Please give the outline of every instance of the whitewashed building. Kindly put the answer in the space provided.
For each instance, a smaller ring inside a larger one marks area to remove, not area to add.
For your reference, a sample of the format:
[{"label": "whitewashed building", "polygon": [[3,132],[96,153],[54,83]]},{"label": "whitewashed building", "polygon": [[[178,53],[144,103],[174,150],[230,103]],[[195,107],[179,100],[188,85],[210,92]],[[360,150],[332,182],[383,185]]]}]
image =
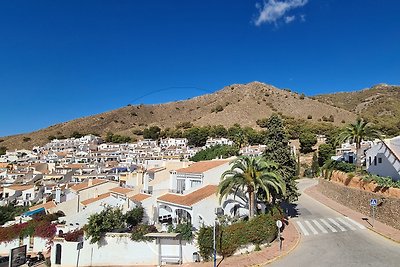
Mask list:
[{"label": "whitewashed building", "polygon": [[366,168],[369,173],[375,174],[381,176],[388,176],[395,180],[400,180],[400,136],[390,139],[386,139],[376,144],[366,151]]}]

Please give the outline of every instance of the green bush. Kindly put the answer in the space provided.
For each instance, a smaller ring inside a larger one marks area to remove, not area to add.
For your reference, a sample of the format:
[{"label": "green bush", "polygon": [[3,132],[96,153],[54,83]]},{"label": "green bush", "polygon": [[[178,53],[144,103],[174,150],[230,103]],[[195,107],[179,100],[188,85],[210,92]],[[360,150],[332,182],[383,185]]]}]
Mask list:
[{"label": "green bush", "polygon": [[139,207],[134,208],[131,210],[126,212],[125,216],[125,220],[128,225],[132,227],[133,227],[141,223],[144,215],[144,208],[139,206]]},{"label": "green bush", "polygon": [[[270,242],[276,238],[277,234],[277,229],[275,225],[275,221],[282,218],[282,211],[278,208],[273,207],[269,213],[256,216],[249,221],[239,221],[230,225],[217,225],[216,242],[218,254],[225,257],[233,255],[240,247],[252,244],[258,246],[263,243]],[[213,228],[202,226],[199,231],[197,240],[200,254],[204,260],[208,260],[212,258],[213,248]]]},{"label": "green bush", "polygon": [[209,226],[204,226],[199,229],[197,240],[197,241],[199,249],[199,252],[201,256],[204,261],[209,261],[213,256],[213,227]]},{"label": "green bush", "polygon": [[149,233],[154,233],[158,232],[155,226],[152,225],[140,224],[134,227],[131,234],[131,240],[136,241],[150,241],[153,239],[151,238],[143,236]]},{"label": "green bush", "polygon": [[122,229],[125,225],[124,216],[121,210],[112,208],[108,206],[104,210],[99,213],[94,214],[89,216],[88,224],[85,227],[85,231],[86,235],[90,238],[90,243],[95,243],[99,241],[107,232],[111,232]]},{"label": "green bush", "polygon": [[169,226],[168,231],[169,232],[180,233],[181,235],[182,240],[186,240],[188,241],[192,240],[193,237],[192,226],[190,223],[184,223],[180,224],[177,224],[175,228],[171,225]]},{"label": "green bush", "polygon": [[196,162],[198,161],[207,160],[211,160],[217,158],[221,158],[219,157],[226,158],[238,155],[240,149],[234,146],[224,145],[216,145],[203,150],[202,150],[196,153],[191,159],[191,160]]},{"label": "green bush", "polygon": [[389,188],[391,187],[396,188],[400,188],[400,181],[395,181],[390,177],[384,177],[376,175],[371,174],[367,174],[369,175],[363,177],[362,180],[366,182],[375,182],[379,187],[384,188]]}]

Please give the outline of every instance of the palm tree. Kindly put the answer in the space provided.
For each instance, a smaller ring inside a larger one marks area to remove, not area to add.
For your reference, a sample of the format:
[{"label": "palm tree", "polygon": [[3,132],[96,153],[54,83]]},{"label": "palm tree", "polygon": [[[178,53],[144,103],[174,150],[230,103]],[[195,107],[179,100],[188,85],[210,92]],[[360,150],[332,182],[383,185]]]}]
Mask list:
[{"label": "palm tree", "polygon": [[264,191],[265,200],[270,201],[272,194],[276,195],[280,194],[284,195],[286,190],[285,183],[282,178],[278,175],[276,170],[277,164],[271,161],[268,161],[261,157],[255,157],[241,156],[231,162],[231,169],[224,172],[221,177],[221,181],[218,187],[218,192],[220,195],[220,202],[223,197],[232,193],[237,196],[239,190],[248,194],[249,217],[254,217],[255,199],[255,192],[259,189]]},{"label": "palm tree", "polygon": [[357,168],[361,168],[361,163],[360,159],[361,155],[361,141],[366,140],[381,139],[382,137],[381,133],[377,130],[371,127],[369,123],[361,118],[357,118],[356,122],[350,124],[345,128],[341,131],[337,139],[337,143],[342,143],[346,141],[349,141],[356,144],[356,164]]}]

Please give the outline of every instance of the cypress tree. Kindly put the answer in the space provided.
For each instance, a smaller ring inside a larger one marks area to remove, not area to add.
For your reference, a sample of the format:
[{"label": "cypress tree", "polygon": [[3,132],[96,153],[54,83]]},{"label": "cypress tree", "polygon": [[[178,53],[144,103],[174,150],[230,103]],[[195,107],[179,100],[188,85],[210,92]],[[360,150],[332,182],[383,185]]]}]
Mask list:
[{"label": "cypress tree", "polygon": [[293,202],[297,200],[299,195],[297,187],[297,183],[295,180],[297,177],[297,165],[295,157],[289,145],[289,141],[284,126],[283,121],[278,115],[274,114],[268,120],[266,124],[267,132],[265,136],[265,141],[266,149],[264,152],[264,156],[267,160],[271,160],[279,164],[279,173],[283,178],[286,184],[286,195],[285,199],[289,202]]}]

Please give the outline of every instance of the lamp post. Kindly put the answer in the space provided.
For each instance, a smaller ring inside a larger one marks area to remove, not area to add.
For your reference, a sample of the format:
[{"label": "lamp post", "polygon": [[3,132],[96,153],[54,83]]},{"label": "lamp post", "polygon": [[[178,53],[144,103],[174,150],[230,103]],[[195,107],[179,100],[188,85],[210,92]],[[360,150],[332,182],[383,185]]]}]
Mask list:
[{"label": "lamp post", "polygon": [[216,216],[214,220],[213,233],[213,266],[216,267],[217,265],[217,258],[216,241],[216,227],[218,216],[219,215],[223,215],[224,212],[222,208],[220,207],[219,207],[215,209],[215,214]]},{"label": "lamp post", "polygon": [[216,222],[217,218],[214,219],[213,235],[213,262],[214,262],[213,266],[216,267],[216,253],[217,255],[216,246]]}]

